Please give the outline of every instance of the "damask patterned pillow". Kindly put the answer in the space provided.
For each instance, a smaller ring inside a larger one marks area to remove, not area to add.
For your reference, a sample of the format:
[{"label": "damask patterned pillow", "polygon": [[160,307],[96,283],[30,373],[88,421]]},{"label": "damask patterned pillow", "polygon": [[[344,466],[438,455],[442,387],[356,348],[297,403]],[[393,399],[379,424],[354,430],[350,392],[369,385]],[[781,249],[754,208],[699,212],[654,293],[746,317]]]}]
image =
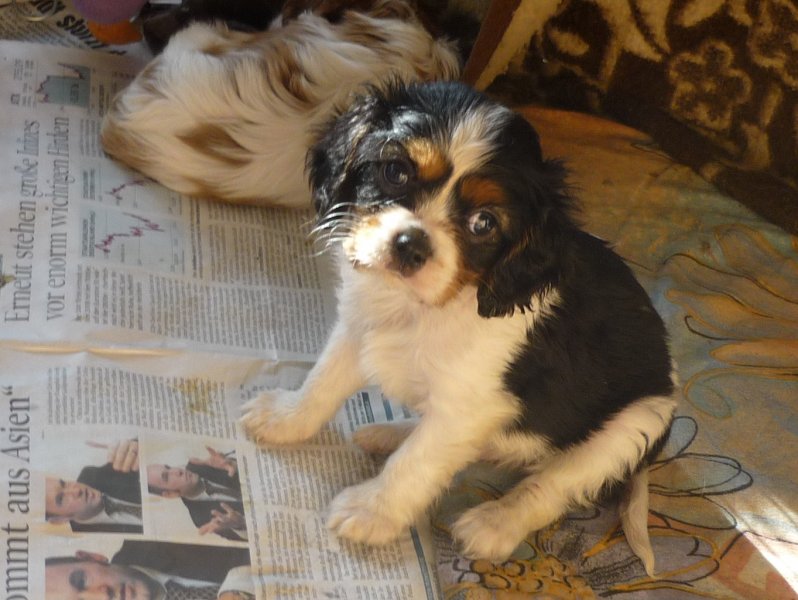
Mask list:
[{"label": "damask patterned pillow", "polygon": [[[595,0],[562,0],[556,12],[532,37],[521,68],[527,97],[531,88],[551,105],[600,112],[648,133],[675,159],[690,166],[726,192],[792,233],[798,233],[798,2],[794,0],[630,0],[602,2]],[[494,82],[493,91],[507,91],[508,78]]]}]

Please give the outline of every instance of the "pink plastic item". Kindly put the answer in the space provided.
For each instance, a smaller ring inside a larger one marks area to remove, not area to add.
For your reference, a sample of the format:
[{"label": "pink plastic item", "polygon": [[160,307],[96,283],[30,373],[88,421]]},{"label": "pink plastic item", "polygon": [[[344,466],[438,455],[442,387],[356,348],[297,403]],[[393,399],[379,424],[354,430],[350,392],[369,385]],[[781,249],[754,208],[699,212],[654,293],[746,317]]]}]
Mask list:
[{"label": "pink plastic item", "polygon": [[107,24],[116,23],[129,20],[137,14],[148,0],[73,0],[73,5],[83,16],[92,21],[103,24]]}]

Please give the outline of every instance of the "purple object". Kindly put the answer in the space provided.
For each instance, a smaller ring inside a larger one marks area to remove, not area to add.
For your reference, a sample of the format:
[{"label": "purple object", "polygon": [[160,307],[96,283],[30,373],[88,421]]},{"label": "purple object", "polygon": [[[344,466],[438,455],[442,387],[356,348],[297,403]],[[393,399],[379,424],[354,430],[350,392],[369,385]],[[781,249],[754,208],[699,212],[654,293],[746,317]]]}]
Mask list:
[{"label": "purple object", "polygon": [[109,24],[127,21],[139,13],[142,7],[146,4],[147,0],[73,0],[74,7],[86,18],[92,21],[103,24]]}]

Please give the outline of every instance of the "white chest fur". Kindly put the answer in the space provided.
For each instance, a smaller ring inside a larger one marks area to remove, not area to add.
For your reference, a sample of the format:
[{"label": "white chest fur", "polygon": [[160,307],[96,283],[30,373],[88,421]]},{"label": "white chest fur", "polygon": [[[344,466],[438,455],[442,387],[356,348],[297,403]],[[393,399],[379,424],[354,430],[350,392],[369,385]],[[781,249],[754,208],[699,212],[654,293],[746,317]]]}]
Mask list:
[{"label": "white chest fur", "polygon": [[385,394],[423,413],[431,408],[442,410],[468,410],[469,405],[495,401],[497,395],[512,402],[503,388],[503,375],[516,349],[526,341],[528,329],[534,322],[534,315],[517,313],[513,317],[485,319],[477,314],[476,288],[467,286],[443,306],[431,306],[421,303],[394,275],[362,273],[345,268],[340,305],[341,318],[358,340],[360,347],[360,369],[371,382],[380,386]]}]

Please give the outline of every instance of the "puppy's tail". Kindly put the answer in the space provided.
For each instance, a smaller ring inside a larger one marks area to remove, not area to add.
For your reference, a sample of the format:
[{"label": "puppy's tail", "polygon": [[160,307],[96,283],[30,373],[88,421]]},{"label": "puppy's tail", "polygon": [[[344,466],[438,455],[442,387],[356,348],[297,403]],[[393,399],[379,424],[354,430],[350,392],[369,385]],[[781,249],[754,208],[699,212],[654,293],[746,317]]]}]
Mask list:
[{"label": "puppy's tail", "polygon": [[649,480],[647,467],[643,467],[629,479],[620,508],[620,520],[628,543],[634,553],[642,561],[645,571],[650,577],[654,577],[654,569],[655,561],[648,530],[648,515],[649,497],[648,484]]}]

